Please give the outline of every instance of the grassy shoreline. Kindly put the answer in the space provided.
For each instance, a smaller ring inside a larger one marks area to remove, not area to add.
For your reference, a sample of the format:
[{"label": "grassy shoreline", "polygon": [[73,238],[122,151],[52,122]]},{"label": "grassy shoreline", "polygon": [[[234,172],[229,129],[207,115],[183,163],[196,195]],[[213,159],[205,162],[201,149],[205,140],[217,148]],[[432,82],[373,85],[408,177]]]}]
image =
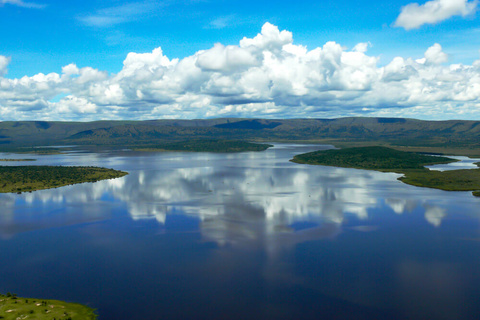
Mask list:
[{"label": "grassy shoreline", "polygon": [[93,320],[98,319],[94,309],[77,303],[69,303],[57,300],[52,300],[28,298],[24,298],[18,297],[14,294],[7,293],[6,295],[0,294],[0,319],[9,320],[23,319],[50,320],[54,319],[59,320]]},{"label": "grassy shoreline", "polygon": [[122,177],[128,174],[127,172],[119,171],[112,169],[93,167],[77,167],[55,166],[0,166],[0,193],[13,193],[30,192],[34,191],[61,187],[86,182],[96,182],[102,180],[117,178]]},{"label": "grassy shoreline", "polygon": [[205,139],[201,140],[193,140],[173,142],[133,148],[134,151],[155,152],[198,152],[228,153],[259,151],[263,151],[271,147],[271,144],[259,143],[255,143],[239,140],[224,140]]},{"label": "grassy shoreline", "polygon": [[424,155],[396,150],[385,147],[357,147],[355,148],[335,149],[311,152],[295,156],[291,161],[297,163],[340,167],[371,170],[404,174],[398,180],[410,185],[438,189],[448,191],[473,191],[473,196],[480,196],[480,169],[467,169],[444,171],[429,170],[424,166],[436,164],[447,164],[458,160],[443,157]]}]

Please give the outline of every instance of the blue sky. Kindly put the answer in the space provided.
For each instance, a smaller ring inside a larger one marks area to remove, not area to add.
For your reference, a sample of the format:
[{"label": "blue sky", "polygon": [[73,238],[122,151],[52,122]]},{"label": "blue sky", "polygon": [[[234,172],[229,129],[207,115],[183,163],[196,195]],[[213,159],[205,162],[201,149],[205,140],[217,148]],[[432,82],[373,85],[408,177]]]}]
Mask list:
[{"label": "blue sky", "polygon": [[82,66],[90,66],[113,72],[119,72],[127,52],[148,52],[160,45],[167,56],[182,58],[203,49],[209,49],[214,43],[235,44],[242,38],[255,36],[266,21],[292,32],[295,36],[295,42],[311,48],[318,47],[329,41],[335,41],[349,48],[360,42],[370,42],[372,46],[370,54],[381,55],[385,63],[391,58],[397,55],[421,56],[427,46],[440,42],[446,51],[452,52],[455,60],[468,63],[478,58],[480,25],[474,16],[467,19],[456,17],[435,25],[408,31],[392,26],[402,7],[412,1],[351,1],[347,0],[327,1],[260,1],[244,0],[222,1],[207,0],[163,1],[118,1],[114,0],[56,1],[45,1],[38,0],[29,2],[44,6],[36,9],[7,4],[0,8],[1,34],[1,54],[14,58],[9,69],[9,77],[18,77],[61,70],[62,66],[72,63]]},{"label": "blue sky", "polygon": [[[55,73],[61,76],[63,67],[73,64],[80,69],[89,68],[104,72],[105,77],[99,76],[95,81],[114,81],[108,85],[115,85],[120,82],[112,79],[124,69],[123,63],[129,53],[150,53],[161,46],[162,54],[172,60],[198,56],[200,50],[211,50],[216,43],[238,47],[244,37],[252,39],[258,35],[266,23],[291,33],[293,45],[306,47],[308,51],[323,47],[328,41],[335,41],[346,53],[360,43],[368,43],[367,57],[374,57],[376,71],[390,64],[395,57],[421,59],[429,47],[439,44],[449,61],[438,60],[444,68],[457,64],[472,66],[480,56],[480,25],[475,1],[461,0],[434,0],[427,3],[421,2],[415,7],[412,1],[367,1],[363,0],[311,1],[193,0],[171,1],[144,0],[140,1],[99,0],[69,1],[25,0],[0,0],[0,56],[8,60],[3,68],[0,59],[0,77],[10,81],[27,76]],[[297,116],[324,116],[329,117],[351,115],[410,115],[422,118],[447,118],[456,113],[452,109],[468,100],[470,104],[465,113],[479,117],[475,110],[475,98],[471,91],[476,90],[476,83],[464,83],[471,90],[462,98],[453,98],[446,104],[444,116],[433,116],[434,112],[426,113],[402,112],[426,106],[424,102],[401,97],[411,102],[402,105],[394,102],[376,101],[372,107],[375,111],[362,102],[361,109],[355,110],[351,101],[343,104],[344,99],[336,97],[328,101],[330,112],[323,111],[313,99],[326,99],[327,89],[322,89],[322,97],[300,90],[292,94],[295,98],[282,101],[271,95],[252,99],[243,91],[242,96],[227,102],[219,98],[218,92],[208,94],[208,90],[191,92],[199,99],[207,97],[217,109],[198,107],[194,113],[178,107],[179,91],[163,93],[164,99],[151,87],[134,99],[130,98],[120,101],[99,101],[85,92],[99,84],[91,83],[90,89],[69,88],[65,83],[54,90],[28,92],[44,100],[37,103],[31,102],[32,97],[25,97],[25,104],[11,102],[24,98],[0,95],[0,121],[12,118],[28,118],[27,112],[34,112],[45,118],[83,119],[105,118],[109,108],[124,108],[115,117],[122,118],[131,116],[139,118],[163,117],[264,116],[292,117]],[[84,100],[96,107],[68,111],[62,116],[52,111],[57,103],[64,97]],[[232,71],[209,70],[211,79],[216,79]],[[368,91],[371,85],[363,87],[350,86],[345,90]],[[274,102],[274,109],[250,105]],[[401,22],[400,16],[406,5],[411,9]],[[10,83],[11,87],[20,90],[19,96],[26,94],[24,88],[18,88],[18,84]],[[247,72],[243,69],[232,78],[238,80]],[[150,111],[160,105],[170,112]],[[292,111],[279,110],[288,106]],[[392,112],[387,112],[388,105],[392,106]],[[295,99],[303,94],[306,99]],[[293,109],[295,103],[299,104],[298,109]],[[148,101],[141,99],[149,95]],[[180,73],[169,69],[175,75]],[[339,109],[333,109],[336,102]]]}]

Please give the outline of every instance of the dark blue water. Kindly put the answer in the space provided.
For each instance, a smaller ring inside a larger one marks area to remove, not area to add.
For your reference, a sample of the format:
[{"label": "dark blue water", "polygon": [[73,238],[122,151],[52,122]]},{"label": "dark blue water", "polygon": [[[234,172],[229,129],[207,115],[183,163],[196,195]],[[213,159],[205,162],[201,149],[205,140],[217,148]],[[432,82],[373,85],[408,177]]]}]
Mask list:
[{"label": "dark blue water", "polygon": [[224,154],[190,153],[143,153],[125,152],[79,153],[39,157],[35,164],[104,166],[129,171],[128,177],[18,195],[0,195],[0,292],[14,292],[21,296],[58,299],[83,303],[98,309],[101,320],[128,319],[476,319],[480,311],[480,200],[467,192],[448,192],[405,185],[396,180],[398,174],[295,164],[288,161],[293,155],[322,147],[278,144],[275,148],[259,153]]}]

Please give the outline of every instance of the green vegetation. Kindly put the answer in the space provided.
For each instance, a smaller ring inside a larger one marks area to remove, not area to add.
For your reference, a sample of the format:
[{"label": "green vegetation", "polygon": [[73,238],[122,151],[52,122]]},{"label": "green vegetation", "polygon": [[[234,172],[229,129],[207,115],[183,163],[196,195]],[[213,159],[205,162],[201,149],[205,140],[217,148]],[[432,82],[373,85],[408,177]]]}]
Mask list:
[{"label": "green vegetation", "polygon": [[75,167],[53,166],[0,166],[0,193],[16,193],[55,188],[73,184],[88,182],[94,182],[102,180],[121,177],[128,174],[124,172],[111,169],[95,167]]},{"label": "green vegetation", "polygon": [[157,142],[161,144],[173,141],[208,139],[233,140],[239,139],[259,142],[264,141],[300,141],[313,143],[330,141],[335,145],[345,144],[372,145],[378,146],[382,145],[397,148],[417,148],[415,151],[457,154],[480,155],[480,122],[472,121],[423,121],[411,119],[395,118],[350,118],[328,119],[230,119],[185,120],[161,120],[138,122],[82,131],[65,138],[63,143],[79,145],[127,145],[140,146]]},{"label": "green vegetation", "polygon": [[[56,145],[74,145],[108,147],[149,148],[153,146],[188,140],[244,140],[260,142],[269,141],[327,143],[343,148],[355,146],[385,146],[404,151],[473,156],[480,156],[480,121],[453,120],[449,121],[427,121],[399,118],[370,118],[356,117],[354,118],[322,119],[249,119],[231,118],[192,120],[177,120],[173,119],[142,121],[55,122],[35,121],[10,121],[0,122],[0,151],[42,153],[59,153],[67,150],[55,148]],[[41,145],[54,146],[49,150],[41,150],[32,147]]]},{"label": "green vegetation", "polygon": [[244,141],[230,140],[188,140],[190,141],[173,142],[161,144],[149,147],[134,149],[138,151],[179,151],[202,152],[207,152],[228,153],[235,152],[258,151],[263,151],[273,146],[268,144],[264,144],[252,143]]},{"label": "green vegetation", "polygon": [[398,178],[403,182],[408,184],[422,187],[426,187],[450,191],[475,191],[474,195],[480,194],[480,169],[463,169],[461,170],[438,171],[432,170],[424,170],[416,172],[407,172],[404,177]]},{"label": "green vegetation", "polygon": [[61,153],[66,151],[68,149],[60,148],[22,148],[17,151],[17,153],[24,154],[28,154],[47,155],[52,155],[61,154]]},{"label": "green vegetation", "polygon": [[301,163],[322,165],[353,168],[394,172],[402,173],[406,169],[418,169],[422,170],[427,165],[451,163],[457,161],[449,158],[418,154],[400,151],[385,147],[356,147],[358,148],[335,149],[311,152],[295,156],[292,162]]},{"label": "green vegetation", "polygon": [[456,160],[444,157],[439,157],[400,151],[384,147],[358,147],[356,148],[336,149],[312,152],[295,156],[292,161],[298,163],[352,168],[374,170],[385,172],[392,172],[405,174],[398,179],[405,183],[416,186],[432,188],[450,191],[474,191],[473,196],[480,196],[480,169],[470,169],[443,171],[428,170],[424,166],[428,165],[454,162]]},{"label": "green vegetation", "polygon": [[23,162],[36,161],[36,159],[0,159],[0,161],[5,162]]},{"label": "green vegetation", "polygon": [[0,294],[0,319],[9,320],[27,319],[46,320],[93,320],[97,319],[97,315],[94,313],[94,309],[78,304],[65,302],[54,300],[44,300],[28,298],[21,298],[13,294],[8,293],[5,295]]},{"label": "green vegetation", "polygon": [[4,146],[0,148],[1,153],[2,152],[6,152],[20,154],[25,154],[46,155],[53,155],[60,154],[63,152],[70,150],[69,148],[59,148],[47,147],[43,148],[33,147],[20,147],[8,146],[6,147]]},{"label": "green vegetation", "polygon": [[360,141],[355,139],[321,139],[314,142],[321,144],[333,145],[338,148],[366,147],[369,146],[382,146],[405,152],[429,154],[434,155],[452,155],[472,157],[473,158],[480,157],[480,145],[472,144],[473,145],[463,144],[454,144],[450,143],[440,144],[433,144],[429,141],[424,140],[422,145],[414,144],[416,145],[405,144],[407,143],[401,144],[395,141],[373,140],[364,140]]}]

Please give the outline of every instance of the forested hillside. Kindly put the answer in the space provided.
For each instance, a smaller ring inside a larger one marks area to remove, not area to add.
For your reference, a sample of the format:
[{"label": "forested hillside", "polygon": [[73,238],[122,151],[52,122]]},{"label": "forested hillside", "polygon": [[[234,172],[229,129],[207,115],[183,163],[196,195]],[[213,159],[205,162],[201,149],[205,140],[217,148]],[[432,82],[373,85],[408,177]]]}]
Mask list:
[{"label": "forested hillside", "polygon": [[19,122],[0,122],[0,145],[3,150],[20,146],[47,145],[91,145],[110,146],[114,145],[145,146],[172,141],[185,141],[193,139],[216,139],[262,141],[301,141],[341,143],[379,144],[383,143],[393,146],[426,147],[435,148],[461,148],[475,150],[480,144],[480,122],[455,120],[447,121],[426,121],[398,118],[357,118],[321,119],[234,119],[172,120],[132,121],[61,122],[45,122],[41,121]]}]

